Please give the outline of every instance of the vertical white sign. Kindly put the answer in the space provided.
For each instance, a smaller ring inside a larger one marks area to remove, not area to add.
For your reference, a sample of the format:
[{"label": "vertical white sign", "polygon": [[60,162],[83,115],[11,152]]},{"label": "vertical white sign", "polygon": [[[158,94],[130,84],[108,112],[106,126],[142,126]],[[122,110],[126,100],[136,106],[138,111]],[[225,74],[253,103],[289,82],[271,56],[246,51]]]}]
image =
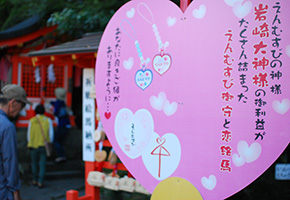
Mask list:
[{"label": "vertical white sign", "polygon": [[95,99],[89,97],[90,92],[92,87],[94,83],[94,69],[84,69],[83,72],[83,95],[82,93],[83,99],[82,111],[83,115],[82,119],[83,129],[82,133],[83,135],[83,160],[86,161],[95,161],[94,155],[95,151],[95,143],[93,139],[93,135],[95,128]]}]

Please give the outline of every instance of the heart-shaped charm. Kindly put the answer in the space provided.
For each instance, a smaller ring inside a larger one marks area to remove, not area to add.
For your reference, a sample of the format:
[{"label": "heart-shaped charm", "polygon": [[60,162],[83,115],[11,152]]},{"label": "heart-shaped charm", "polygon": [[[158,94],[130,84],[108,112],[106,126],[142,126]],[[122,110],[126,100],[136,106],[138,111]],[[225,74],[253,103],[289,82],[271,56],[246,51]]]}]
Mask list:
[{"label": "heart-shaped charm", "polygon": [[153,79],[153,75],[151,70],[147,69],[143,70],[138,70],[136,73],[135,77],[135,81],[138,87],[139,87],[143,90],[145,90],[151,83]]},{"label": "heart-shaped charm", "polygon": [[165,54],[163,55],[156,55],[153,60],[153,67],[155,71],[161,75],[162,75],[169,70],[170,67],[172,62],[171,60],[171,56],[169,54]]},{"label": "heart-shaped charm", "polygon": [[[279,156],[290,142],[290,103],[289,64],[290,27],[287,22],[290,18],[290,0],[269,1],[235,0],[193,0],[184,13],[175,4],[168,0],[132,0],[120,8],[111,19],[105,31],[100,44],[98,54],[99,58],[96,63],[96,95],[100,113],[111,112],[110,118],[103,114],[101,116],[105,131],[114,149],[131,174],[148,190],[152,193],[159,184],[173,177],[179,177],[187,180],[198,190],[204,199],[225,199],[247,186],[268,168]],[[126,64],[118,66],[112,65],[109,85],[108,81],[108,62]],[[117,47],[117,49],[112,48],[112,59],[107,57],[108,47]],[[136,12],[128,19],[127,12],[134,8]],[[145,68],[136,67],[139,61],[147,64]],[[150,58],[152,66],[146,62],[146,58]],[[134,60],[134,66],[130,69],[132,63],[129,59]]]}]

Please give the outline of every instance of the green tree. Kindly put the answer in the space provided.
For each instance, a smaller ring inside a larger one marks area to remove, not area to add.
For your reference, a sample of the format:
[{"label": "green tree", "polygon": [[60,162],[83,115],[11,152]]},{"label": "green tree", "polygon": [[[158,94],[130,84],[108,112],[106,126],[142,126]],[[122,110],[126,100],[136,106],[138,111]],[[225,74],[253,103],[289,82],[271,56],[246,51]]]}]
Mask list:
[{"label": "green tree", "polygon": [[77,37],[82,35],[87,32],[91,32],[102,31],[105,27],[112,16],[116,10],[129,0],[112,0],[108,1],[92,0],[88,0],[86,1],[79,1],[73,4],[67,5],[62,11],[58,12],[54,12],[47,21],[49,25],[53,25],[57,24],[60,34],[67,34],[70,36],[75,36]]},{"label": "green tree", "polygon": [[[123,5],[130,0],[111,0],[107,1],[103,0],[0,0],[0,31],[2,31],[17,24],[34,15],[38,15],[41,19],[40,23],[42,26],[49,25],[58,25],[57,31],[61,35],[65,35],[67,40],[82,36],[84,33],[91,32],[103,31],[113,14]],[[179,6],[179,0],[171,0]]]}]

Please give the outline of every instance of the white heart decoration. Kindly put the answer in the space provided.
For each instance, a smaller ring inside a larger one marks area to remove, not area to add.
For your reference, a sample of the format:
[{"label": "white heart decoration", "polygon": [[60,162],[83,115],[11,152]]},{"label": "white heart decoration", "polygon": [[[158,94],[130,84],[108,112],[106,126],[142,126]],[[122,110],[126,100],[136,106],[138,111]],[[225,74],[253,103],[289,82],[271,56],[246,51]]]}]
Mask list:
[{"label": "white heart decoration", "polygon": [[123,63],[124,68],[127,70],[131,70],[134,64],[134,60],[133,57],[129,57],[131,58],[128,58],[128,60],[124,60]]},{"label": "white heart decoration", "polygon": [[277,100],[274,100],[272,104],[272,106],[274,110],[275,111],[280,114],[283,115],[288,112],[288,111],[290,107],[290,100],[286,98],[282,100],[281,103]]},{"label": "white heart decoration", "polygon": [[181,146],[179,140],[174,133],[169,133],[165,134],[161,138],[155,131],[148,145],[144,152],[142,154],[142,159],[144,164],[151,175],[158,180],[162,180],[170,176],[177,168],[179,164],[181,155]]},{"label": "white heart decoration", "polygon": [[125,154],[130,158],[134,159],[140,156],[147,145],[150,141],[154,128],[154,124],[153,119],[151,115],[147,110],[143,109],[138,110],[134,115],[130,109],[123,108],[119,111],[116,117],[115,122],[115,136],[120,147]]},{"label": "white heart decoration", "polygon": [[256,142],[252,143],[250,147],[246,141],[240,141],[238,144],[237,148],[239,155],[243,157],[245,161],[245,162],[249,163],[253,162],[258,159],[261,154],[262,150],[262,148],[260,144]]},{"label": "white heart decoration", "polygon": [[155,109],[161,111],[163,109],[165,101],[166,101],[166,94],[164,92],[160,92],[158,95],[158,97],[154,96],[151,96],[150,99],[150,105]]},{"label": "white heart decoration", "polygon": [[163,110],[165,114],[165,115],[170,116],[174,114],[177,110],[178,106],[179,105],[175,102],[170,103],[167,99],[164,104]]},{"label": "white heart decoration", "polygon": [[248,1],[243,4],[241,3],[243,2],[237,1],[233,6],[233,11],[235,15],[239,18],[243,18],[247,16],[251,11],[252,7],[252,2],[250,1]]},{"label": "white heart decoration", "polygon": [[244,157],[242,156],[237,155],[239,154],[234,153],[232,157],[232,160],[235,165],[235,166],[240,167],[244,165],[245,163],[246,162]]},{"label": "white heart decoration", "polygon": [[217,183],[217,180],[215,176],[214,175],[210,175],[209,178],[205,177],[203,177],[201,178],[201,182],[204,187],[209,190],[213,190],[215,187]]},{"label": "white heart decoration", "polygon": [[167,25],[170,27],[174,26],[176,23],[176,18],[174,17],[168,17],[167,20]]},{"label": "white heart decoration", "polygon": [[132,8],[130,10],[126,12],[127,17],[129,18],[133,18],[135,14],[135,10],[136,9]]},{"label": "white heart decoration", "polygon": [[245,0],[224,0],[226,4],[232,7],[233,7],[236,2],[240,2],[241,3]]},{"label": "white heart decoration", "polygon": [[199,9],[194,9],[192,15],[193,13],[193,16],[197,19],[201,19],[205,16],[206,12],[206,7],[203,3],[202,5],[200,5]]}]

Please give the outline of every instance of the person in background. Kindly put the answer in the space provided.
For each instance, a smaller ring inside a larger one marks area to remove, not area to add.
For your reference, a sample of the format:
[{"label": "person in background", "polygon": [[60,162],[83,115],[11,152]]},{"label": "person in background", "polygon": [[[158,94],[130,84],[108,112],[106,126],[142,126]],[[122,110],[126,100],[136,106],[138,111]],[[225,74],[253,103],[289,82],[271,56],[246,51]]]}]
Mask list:
[{"label": "person in background", "polygon": [[58,163],[66,160],[64,147],[63,146],[63,142],[65,137],[68,132],[68,128],[70,127],[70,121],[68,112],[67,107],[65,102],[66,96],[66,91],[65,89],[60,87],[55,89],[56,101],[51,103],[54,107],[54,114],[57,119],[57,125],[56,130],[54,136],[54,146],[58,157],[55,160],[56,163]]},{"label": "person in background", "polygon": [[[41,188],[43,187],[43,181],[45,176],[46,166],[46,153],[44,140],[43,135],[44,134],[45,137],[47,142],[49,142],[53,141],[53,126],[52,122],[50,118],[44,115],[45,111],[45,110],[44,106],[40,104],[35,108],[35,112],[36,116],[30,119],[28,128],[27,135],[28,146],[30,150],[31,161],[32,177],[32,184]],[[38,163],[39,165],[39,171],[38,168]],[[42,135],[42,131],[43,129],[43,134]]]},{"label": "person in background", "polygon": [[20,186],[20,182],[18,164],[17,144],[16,133],[16,129],[13,123],[9,120],[10,116],[12,118],[16,117],[26,104],[32,104],[27,99],[25,90],[21,87],[17,85],[13,84],[8,84],[1,89],[0,96],[0,200],[21,200],[20,191],[19,193]]}]

